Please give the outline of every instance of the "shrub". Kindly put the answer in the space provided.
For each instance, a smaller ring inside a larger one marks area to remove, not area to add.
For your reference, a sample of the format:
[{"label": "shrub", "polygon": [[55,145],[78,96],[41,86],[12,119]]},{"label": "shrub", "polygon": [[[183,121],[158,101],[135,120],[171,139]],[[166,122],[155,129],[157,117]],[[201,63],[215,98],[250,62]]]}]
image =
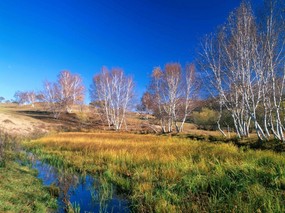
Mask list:
[{"label": "shrub", "polygon": [[208,130],[212,130],[216,129],[216,125],[218,118],[218,114],[220,114],[216,111],[212,110],[208,108],[201,108],[203,109],[199,112],[193,112],[193,115],[192,115],[195,125],[196,123],[199,127],[200,128]]},{"label": "shrub", "polygon": [[13,135],[9,135],[8,133],[4,133],[4,132],[0,130],[0,167],[1,167],[5,166],[6,162],[8,159],[10,155],[6,154],[10,151],[14,151],[18,149],[19,147],[19,139],[18,137]]}]

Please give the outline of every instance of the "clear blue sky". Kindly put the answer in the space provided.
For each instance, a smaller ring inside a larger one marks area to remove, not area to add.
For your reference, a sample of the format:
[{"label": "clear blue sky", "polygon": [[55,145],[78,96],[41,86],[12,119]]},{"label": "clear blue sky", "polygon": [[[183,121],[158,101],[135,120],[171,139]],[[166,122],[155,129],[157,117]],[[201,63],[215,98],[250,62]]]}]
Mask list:
[{"label": "clear blue sky", "polygon": [[98,73],[103,65],[109,67],[122,67],[126,73],[133,76],[136,84],[136,90],[139,97],[148,84],[150,74],[154,66],[162,66],[168,62],[178,62],[184,64],[193,60],[200,37],[213,31],[219,25],[225,22],[229,13],[240,4],[240,0],[110,0],[0,0],[0,95],[8,99],[12,98],[16,90],[40,90],[44,80],[54,81],[60,71],[65,70],[82,75],[87,93],[94,74]]}]

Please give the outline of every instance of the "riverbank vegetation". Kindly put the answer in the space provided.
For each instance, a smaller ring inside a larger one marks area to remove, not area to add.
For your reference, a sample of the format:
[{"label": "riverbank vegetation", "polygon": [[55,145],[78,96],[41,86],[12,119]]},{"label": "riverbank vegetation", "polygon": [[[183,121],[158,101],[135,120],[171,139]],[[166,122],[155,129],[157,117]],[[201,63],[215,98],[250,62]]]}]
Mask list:
[{"label": "riverbank vegetation", "polygon": [[200,142],[178,137],[116,133],[105,132],[97,133],[71,133],[51,135],[25,143],[25,147],[43,159],[54,165],[72,167],[76,170],[98,175],[103,180],[115,184],[117,190],[128,197],[131,202],[131,209],[137,212],[215,212],[219,211],[248,212],[285,212],[285,174],[284,170],[285,164],[285,158],[284,153],[279,154],[271,151],[264,151],[239,148],[230,143],[218,143]]},{"label": "riverbank vegetation", "polygon": [[48,212],[56,208],[57,204],[55,199],[51,197],[47,189],[42,185],[40,180],[36,178],[37,172],[25,166],[22,166],[14,162],[10,161],[7,162],[5,167],[0,167],[0,212]]},{"label": "riverbank vegetation", "polygon": [[17,137],[13,137],[7,134],[0,133],[0,212],[48,212],[56,209],[57,205],[56,199],[52,198],[47,189],[44,187],[39,179],[37,179],[37,172],[27,166],[21,165],[15,161],[18,159],[16,149],[18,148],[17,141]]}]

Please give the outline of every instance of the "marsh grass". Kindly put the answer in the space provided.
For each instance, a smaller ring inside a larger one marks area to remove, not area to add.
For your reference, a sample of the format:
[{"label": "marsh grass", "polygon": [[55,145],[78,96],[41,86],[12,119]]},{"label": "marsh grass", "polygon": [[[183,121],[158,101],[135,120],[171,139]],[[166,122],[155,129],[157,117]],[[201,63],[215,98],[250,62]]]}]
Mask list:
[{"label": "marsh grass", "polygon": [[78,171],[96,174],[104,181],[112,183],[116,186],[116,191],[130,198],[132,210],[138,212],[285,212],[285,154],[268,151],[253,150],[237,147],[232,144],[202,142],[176,137],[119,133],[103,132],[99,133],[62,133],[45,137],[25,143],[25,147],[51,163],[63,167],[70,166]]},{"label": "marsh grass", "polygon": [[[57,206],[56,199],[52,198],[48,191],[36,177],[37,173],[28,166],[27,160],[21,151],[20,142],[22,138],[16,135],[13,135],[0,131],[0,212],[49,212],[56,209]],[[21,166],[18,162],[22,161]]]},{"label": "marsh grass", "polygon": [[27,167],[18,164],[12,161],[7,161],[5,167],[0,168],[0,212],[49,212],[57,207],[56,199],[52,198],[48,192],[43,186],[40,181],[36,177],[36,172]]},{"label": "marsh grass", "polygon": [[6,166],[6,162],[13,159],[17,155],[13,155],[20,149],[20,137],[16,135],[11,135],[5,132],[0,128],[0,167],[4,167]]}]

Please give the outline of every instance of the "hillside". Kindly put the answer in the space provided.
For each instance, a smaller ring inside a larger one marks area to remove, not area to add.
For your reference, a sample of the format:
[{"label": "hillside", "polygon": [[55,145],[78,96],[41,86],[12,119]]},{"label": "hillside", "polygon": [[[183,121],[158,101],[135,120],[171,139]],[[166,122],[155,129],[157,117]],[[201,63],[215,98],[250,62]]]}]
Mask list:
[{"label": "hillside", "polygon": [[0,107],[0,128],[5,132],[15,135],[29,135],[35,132],[41,133],[45,133],[49,131],[51,128],[51,124],[48,123],[41,120],[42,119],[37,119],[24,113],[27,108],[27,107],[20,108],[16,105],[8,104],[1,104]]},{"label": "hillside", "polygon": [[[20,106],[16,104],[0,104],[0,128],[6,132],[19,135],[28,135],[37,132],[37,134],[45,133],[51,131],[85,131],[108,130],[108,126],[102,124],[102,117],[97,113],[93,111],[87,106],[80,107],[74,107],[73,113],[61,113],[58,119],[54,118],[51,112],[47,112],[41,104],[36,104],[34,108],[28,105],[24,105]],[[159,133],[161,129],[156,120],[150,115],[148,120],[146,120],[143,115],[133,112],[127,112],[126,117],[127,129],[123,125],[122,131],[141,133]],[[203,135],[211,134],[212,135],[219,135],[219,133],[214,131],[210,132],[208,131],[198,130],[195,124],[185,123],[184,129],[184,133],[189,133]]]}]

